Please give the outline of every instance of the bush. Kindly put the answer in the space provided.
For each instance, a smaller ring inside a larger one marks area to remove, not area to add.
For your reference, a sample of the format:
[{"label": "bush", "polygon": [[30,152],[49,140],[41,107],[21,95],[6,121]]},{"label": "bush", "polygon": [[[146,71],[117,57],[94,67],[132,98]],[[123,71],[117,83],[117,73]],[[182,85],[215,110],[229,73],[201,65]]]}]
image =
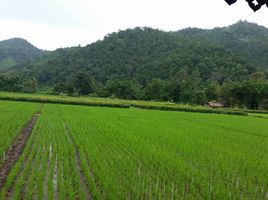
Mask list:
[{"label": "bush", "polygon": [[160,110],[173,111],[180,111],[189,112],[206,113],[223,114],[236,115],[247,116],[248,114],[249,113],[238,111],[223,110],[217,109],[218,110],[213,109],[208,109],[194,108],[188,107],[190,108],[183,107],[179,107],[161,106],[143,105],[131,104],[132,108],[133,107],[144,109]]},{"label": "bush", "polygon": [[93,102],[79,101],[72,101],[60,99],[46,99],[36,98],[18,97],[0,97],[0,100],[17,101],[32,102],[43,103],[58,104],[62,104],[79,105],[90,106],[105,107],[122,108],[130,108],[130,106],[126,104],[112,103]]}]

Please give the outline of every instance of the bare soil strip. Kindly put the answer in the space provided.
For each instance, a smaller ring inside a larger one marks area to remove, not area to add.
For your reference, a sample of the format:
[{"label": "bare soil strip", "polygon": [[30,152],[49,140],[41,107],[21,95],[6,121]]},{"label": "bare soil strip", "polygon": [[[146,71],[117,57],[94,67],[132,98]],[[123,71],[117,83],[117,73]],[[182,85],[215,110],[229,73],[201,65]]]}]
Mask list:
[{"label": "bare soil strip", "polygon": [[58,179],[57,181],[58,173],[58,159],[56,155],[56,157],[54,169],[52,182],[53,184],[54,194],[53,198],[55,199],[53,200],[58,200],[59,193],[58,184]]},{"label": "bare soil strip", "polygon": [[[12,184],[9,188],[5,198],[7,200],[12,199],[14,191],[12,190],[14,190],[14,186],[20,176],[22,176],[23,171],[24,167],[25,165],[26,167],[27,162],[35,162],[36,155],[34,154],[33,158],[31,159],[30,160],[29,155],[28,153],[23,161],[23,164],[21,165],[18,173],[17,173],[15,178],[13,179]],[[32,145],[29,152],[31,153],[33,150]]]},{"label": "bare soil strip", "polygon": [[[103,195],[104,195],[104,198],[106,194],[102,192],[104,191],[101,189],[101,185],[98,180],[97,180],[95,175],[92,169],[90,160],[89,159],[87,154],[86,157],[87,165],[89,166],[90,170],[89,172],[91,177],[93,180],[98,191]],[[85,151],[84,152],[86,155]]]},{"label": "bare soil strip", "polygon": [[[46,200],[48,199],[48,184],[50,171],[52,156],[52,145],[50,142],[49,149],[49,155],[47,163],[46,172],[44,183],[44,195],[43,199]],[[44,153],[46,149],[46,146],[44,146]]]},{"label": "bare soil strip", "polygon": [[34,114],[30,121],[28,122],[19,135],[15,140],[9,150],[6,152],[5,159],[0,167],[0,190],[4,185],[8,175],[13,167],[17,161],[25,146],[36,122],[39,117],[41,113],[41,110],[38,111],[38,112]]},{"label": "bare soil strip", "polygon": [[76,153],[76,160],[77,168],[80,174],[81,185],[84,189],[84,190],[86,193],[86,198],[87,200],[91,200],[93,199],[88,186],[86,181],[86,177],[81,167],[81,161],[79,153],[78,148],[75,144],[71,134],[70,133],[69,127],[64,123],[65,128],[71,143],[74,145]]}]

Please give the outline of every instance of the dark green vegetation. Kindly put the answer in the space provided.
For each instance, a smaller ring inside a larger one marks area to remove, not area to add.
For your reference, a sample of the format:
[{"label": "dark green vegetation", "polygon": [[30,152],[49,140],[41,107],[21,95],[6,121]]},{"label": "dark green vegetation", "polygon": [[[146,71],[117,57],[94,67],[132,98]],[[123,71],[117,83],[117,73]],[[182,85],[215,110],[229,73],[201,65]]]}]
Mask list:
[{"label": "dark green vegetation", "polygon": [[[91,198],[98,199],[186,199],[267,199],[268,191],[268,127],[267,118],[192,113],[143,110],[134,108],[130,109],[88,107],[50,104],[45,104],[36,125],[20,158],[10,173],[4,187],[0,189],[0,199],[87,199]],[[13,107],[22,103],[14,103],[3,102],[6,107]],[[3,137],[10,137],[3,133]],[[14,117],[18,113],[13,113]]]},{"label": "dark green vegetation", "polygon": [[259,26],[258,24],[253,23],[249,23],[245,21],[240,21],[233,25],[226,27],[220,28],[216,28],[211,30],[207,30],[195,28],[188,28],[180,31],[175,34],[186,36],[190,38],[202,39],[200,40],[218,44],[225,47],[225,49],[229,50],[233,53],[240,56],[244,59],[249,63],[255,64],[261,67],[267,72],[268,68],[267,64],[268,62],[268,57],[265,55],[268,50],[268,29],[263,26]]},{"label": "dark green vegetation", "polygon": [[13,67],[20,65],[26,62],[42,56],[44,53],[43,51],[35,47],[25,40],[20,38],[15,38],[7,40],[1,41],[0,42],[0,71],[6,71],[12,68]]},{"label": "dark green vegetation", "polygon": [[267,79],[268,61],[265,53],[268,49],[268,29],[254,24],[241,21],[228,27],[218,28],[211,30],[191,29],[191,28],[175,32],[165,32],[149,28],[140,28],[130,29],[107,35],[104,39],[84,47],[76,47],[59,49],[18,67],[13,73],[17,74],[0,75],[0,90],[12,91],[35,92],[38,84],[41,89],[48,89],[48,93],[75,95],[92,95],[102,97],[113,97],[127,99],[152,100],[168,101],[195,104],[202,104],[213,100],[222,102],[225,106],[255,109],[268,109],[268,83]]}]

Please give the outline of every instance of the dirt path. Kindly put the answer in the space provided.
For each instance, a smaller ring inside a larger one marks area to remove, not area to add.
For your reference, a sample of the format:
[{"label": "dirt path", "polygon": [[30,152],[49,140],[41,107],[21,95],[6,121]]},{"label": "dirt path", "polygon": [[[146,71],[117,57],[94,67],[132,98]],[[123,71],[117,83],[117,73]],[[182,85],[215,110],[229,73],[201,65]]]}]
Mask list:
[{"label": "dirt path", "polygon": [[6,152],[5,159],[1,165],[0,168],[0,189],[4,186],[5,182],[10,171],[17,161],[25,146],[36,122],[39,117],[41,113],[41,112],[42,107],[38,112],[35,113],[29,122],[28,122],[19,135],[15,140],[9,150]]}]

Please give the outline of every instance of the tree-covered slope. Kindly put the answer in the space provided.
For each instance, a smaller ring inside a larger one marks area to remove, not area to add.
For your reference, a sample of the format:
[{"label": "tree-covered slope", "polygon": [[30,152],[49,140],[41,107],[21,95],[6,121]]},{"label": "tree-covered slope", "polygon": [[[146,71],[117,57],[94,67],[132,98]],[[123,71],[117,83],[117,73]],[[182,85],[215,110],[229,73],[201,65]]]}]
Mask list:
[{"label": "tree-covered slope", "polygon": [[231,51],[231,52],[244,58],[247,62],[259,65],[259,66],[268,71],[268,55],[267,57],[268,49],[268,29],[263,26],[258,26],[260,25],[254,23],[250,23],[246,21],[240,21],[235,24],[226,27],[220,28],[216,28],[209,30],[200,29],[196,28],[189,28],[176,32],[177,35],[185,36],[189,38],[197,38],[201,40],[218,44]]},{"label": "tree-covered slope", "polygon": [[[223,102],[225,106],[237,106],[258,109],[268,108],[268,83],[267,79],[268,73],[264,73],[259,66],[265,67],[266,57],[261,53],[265,53],[266,41],[257,38],[266,38],[266,30],[261,27],[243,22],[227,27],[210,30],[192,29],[186,29],[179,32],[166,32],[149,28],[141,28],[129,29],[108,35],[103,39],[84,47],[76,47],[60,49],[47,53],[41,57],[23,64],[13,70],[15,73],[0,75],[0,90],[14,91],[35,92],[38,86],[44,88],[50,88],[54,94],[83,95],[93,94],[98,96],[131,99],[161,100],[197,104],[202,104],[213,100]],[[253,56],[259,57],[260,61]]]},{"label": "tree-covered slope", "polygon": [[3,70],[7,70],[15,66],[23,64],[23,63],[41,56],[43,53],[43,51],[35,47],[25,40],[20,38],[14,38],[8,40],[0,41],[0,70],[3,71]]},{"label": "tree-covered slope", "polygon": [[238,57],[218,45],[196,39],[189,38],[180,36],[170,33],[148,28],[135,28],[107,35],[103,40],[96,42],[85,47],[76,47],[64,49],[59,49],[44,56],[28,64],[23,66],[23,72],[36,77],[40,84],[54,85],[55,83],[71,81],[75,75],[77,71],[87,71],[99,82],[105,83],[108,79],[126,79],[135,80],[144,86],[153,79],[157,78],[165,80],[173,76],[181,70],[186,70],[189,74],[198,73],[204,82],[210,79],[217,79],[218,83],[227,80],[242,80],[255,70],[254,66],[248,64]]}]

